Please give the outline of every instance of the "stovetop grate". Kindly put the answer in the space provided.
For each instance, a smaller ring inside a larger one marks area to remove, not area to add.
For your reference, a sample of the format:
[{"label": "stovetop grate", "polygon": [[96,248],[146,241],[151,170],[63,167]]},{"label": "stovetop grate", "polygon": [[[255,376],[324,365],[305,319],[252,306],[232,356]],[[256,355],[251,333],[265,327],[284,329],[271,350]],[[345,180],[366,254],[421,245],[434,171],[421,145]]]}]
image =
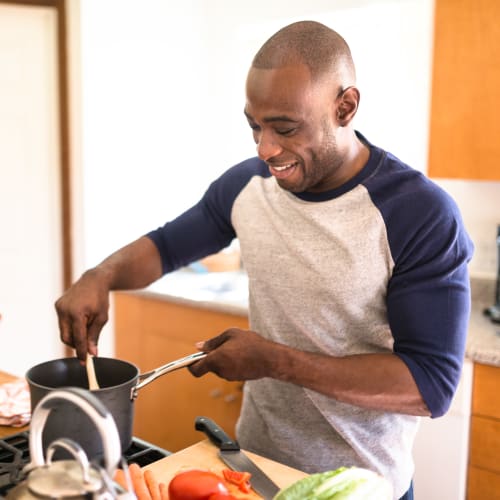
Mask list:
[{"label": "stovetop grate", "polygon": [[[29,431],[24,431],[0,439],[0,498],[6,495],[9,490],[25,478],[21,469],[28,463],[30,458],[29,451]],[[165,450],[139,438],[134,437],[131,445],[126,451],[123,456],[128,464],[135,463],[142,467],[170,455],[170,452]]]}]

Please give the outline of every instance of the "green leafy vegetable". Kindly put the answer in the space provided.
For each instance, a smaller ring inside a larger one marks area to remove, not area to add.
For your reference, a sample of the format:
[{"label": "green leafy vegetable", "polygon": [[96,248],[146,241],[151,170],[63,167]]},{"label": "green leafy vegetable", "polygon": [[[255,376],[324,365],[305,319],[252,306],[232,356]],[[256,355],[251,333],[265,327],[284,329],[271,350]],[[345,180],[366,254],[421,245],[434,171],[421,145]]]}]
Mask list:
[{"label": "green leafy vegetable", "polygon": [[342,467],[335,470],[311,475],[296,482],[278,493],[273,500],[392,500],[392,487],[390,483],[378,474],[366,469],[355,467]]}]

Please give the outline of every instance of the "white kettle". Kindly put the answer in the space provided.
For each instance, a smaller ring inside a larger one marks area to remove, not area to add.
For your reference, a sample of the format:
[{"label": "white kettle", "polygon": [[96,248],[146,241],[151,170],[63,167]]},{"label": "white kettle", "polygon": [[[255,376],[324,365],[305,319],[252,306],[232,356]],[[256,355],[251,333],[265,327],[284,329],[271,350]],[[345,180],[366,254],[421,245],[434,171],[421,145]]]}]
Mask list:
[{"label": "white kettle", "polygon": [[[103,404],[87,390],[72,387],[50,391],[37,405],[32,415],[29,444],[30,454],[30,462],[23,470],[28,478],[8,492],[7,500],[39,500],[44,498],[59,499],[80,499],[109,500],[117,498],[131,500],[136,498],[134,494],[122,488],[112,480],[121,459],[121,448],[119,434],[113,417]],[[68,438],[57,439],[48,446],[45,459],[43,454],[42,439],[43,429],[48,416],[62,401],[73,403],[86,413],[94,423],[103,443],[104,457],[104,467],[88,461],[87,456],[79,444]],[[73,458],[54,461],[53,457],[58,448],[64,450]]]}]

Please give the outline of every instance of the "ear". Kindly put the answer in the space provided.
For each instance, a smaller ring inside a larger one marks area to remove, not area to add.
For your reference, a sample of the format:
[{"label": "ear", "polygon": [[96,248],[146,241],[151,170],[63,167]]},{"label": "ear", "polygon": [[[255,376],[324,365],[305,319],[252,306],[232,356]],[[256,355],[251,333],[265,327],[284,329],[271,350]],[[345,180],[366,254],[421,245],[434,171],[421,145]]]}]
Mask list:
[{"label": "ear", "polygon": [[336,115],[337,121],[341,127],[345,127],[351,122],[355,115],[357,111],[359,103],[360,98],[360,94],[358,89],[354,86],[350,86],[343,90],[342,93],[338,96],[336,101],[337,105],[337,111]]}]

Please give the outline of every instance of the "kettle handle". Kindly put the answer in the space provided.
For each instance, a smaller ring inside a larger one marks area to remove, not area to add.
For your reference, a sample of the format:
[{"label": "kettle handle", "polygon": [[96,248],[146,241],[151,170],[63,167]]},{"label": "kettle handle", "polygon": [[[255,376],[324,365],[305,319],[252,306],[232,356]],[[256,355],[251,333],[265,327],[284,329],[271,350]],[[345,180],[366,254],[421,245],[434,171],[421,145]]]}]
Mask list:
[{"label": "kettle handle", "polygon": [[80,388],[68,387],[51,391],[40,400],[33,412],[31,424],[29,445],[30,451],[30,461],[29,468],[45,466],[42,441],[43,428],[50,413],[60,402],[71,402],[85,412],[91,419],[98,429],[103,444],[104,456],[104,465],[108,475],[112,478],[121,458],[121,444],[116,424],[111,414],[100,400],[88,391]]}]

